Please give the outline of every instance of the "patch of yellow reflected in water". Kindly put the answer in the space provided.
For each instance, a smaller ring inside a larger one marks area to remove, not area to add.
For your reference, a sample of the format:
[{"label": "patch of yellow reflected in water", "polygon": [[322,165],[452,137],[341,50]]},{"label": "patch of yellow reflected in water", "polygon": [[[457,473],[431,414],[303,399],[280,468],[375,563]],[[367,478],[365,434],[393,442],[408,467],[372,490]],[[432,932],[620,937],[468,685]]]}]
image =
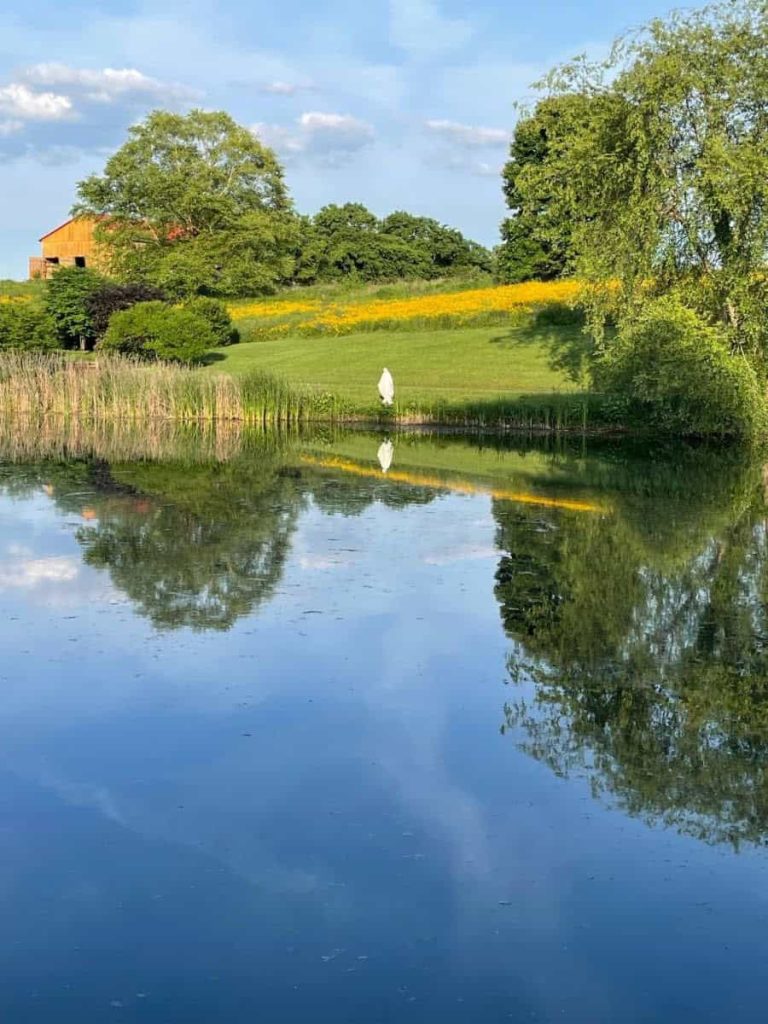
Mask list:
[{"label": "patch of yellow reflected in water", "polygon": [[592,502],[562,498],[552,498],[528,492],[523,492],[482,484],[464,479],[446,478],[416,472],[390,469],[385,475],[380,469],[339,457],[328,457],[324,458],[303,454],[299,457],[303,463],[323,468],[339,470],[359,476],[388,480],[394,482],[443,489],[466,494],[483,494],[498,499],[519,503],[581,512],[604,513],[608,511],[606,507]]}]

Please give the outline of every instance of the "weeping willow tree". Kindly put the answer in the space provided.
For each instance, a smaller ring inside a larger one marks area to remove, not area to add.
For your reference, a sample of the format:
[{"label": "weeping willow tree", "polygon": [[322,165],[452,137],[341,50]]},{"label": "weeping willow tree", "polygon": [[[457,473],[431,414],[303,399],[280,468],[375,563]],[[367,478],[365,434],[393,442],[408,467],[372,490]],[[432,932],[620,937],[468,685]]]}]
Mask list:
[{"label": "weeping willow tree", "polygon": [[576,272],[588,283],[587,305],[598,336],[609,315],[628,315],[652,293],[679,294],[712,324],[722,325],[732,350],[746,352],[764,362],[768,345],[768,276],[765,272],[768,226],[768,5],[764,0],[734,0],[652,21],[639,31],[618,41],[605,61],[592,63],[583,58],[556,68],[541,84],[550,98],[578,96],[581,102],[558,104],[561,125],[548,141],[547,159],[529,166],[517,187],[532,197],[547,195],[551,219],[571,221]]}]

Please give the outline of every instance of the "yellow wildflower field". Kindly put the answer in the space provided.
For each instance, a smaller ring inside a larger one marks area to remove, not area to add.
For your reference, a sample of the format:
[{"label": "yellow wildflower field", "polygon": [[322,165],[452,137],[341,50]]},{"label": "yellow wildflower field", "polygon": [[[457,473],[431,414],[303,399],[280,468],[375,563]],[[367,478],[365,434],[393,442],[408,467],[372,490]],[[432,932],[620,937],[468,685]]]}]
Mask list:
[{"label": "yellow wildflower field", "polygon": [[519,284],[470,289],[456,292],[415,295],[399,298],[351,298],[346,301],[316,299],[263,301],[232,304],[230,311],[234,320],[249,320],[256,337],[273,338],[289,333],[308,334],[344,334],[359,330],[478,325],[497,322],[513,311],[522,311],[552,304],[567,305],[574,301],[580,289],[579,282],[571,280],[548,282],[527,282]]}]

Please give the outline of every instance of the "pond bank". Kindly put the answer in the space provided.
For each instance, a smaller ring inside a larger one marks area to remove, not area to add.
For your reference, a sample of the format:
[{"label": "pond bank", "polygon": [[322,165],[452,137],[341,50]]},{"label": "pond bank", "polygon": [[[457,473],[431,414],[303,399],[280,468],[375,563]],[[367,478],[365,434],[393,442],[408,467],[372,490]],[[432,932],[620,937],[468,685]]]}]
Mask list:
[{"label": "pond bank", "polygon": [[203,373],[169,364],[151,364],[123,356],[100,357],[94,360],[74,360],[63,354],[9,352],[0,354],[0,410],[7,416],[62,417],[91,422],[107,421],[145,423],[161,420],[185,422],[230,421],[247,425],[290,424],[311,422],[383,427],[406,426],[538,431],[547,432],[617,429],[605,416],[604,405],[598,396],[565,393],[455,402],[426,400],[397,403],[390,412],[373,403],[359,403],[310,387],[293,386],[265,372],[236,375]]}]

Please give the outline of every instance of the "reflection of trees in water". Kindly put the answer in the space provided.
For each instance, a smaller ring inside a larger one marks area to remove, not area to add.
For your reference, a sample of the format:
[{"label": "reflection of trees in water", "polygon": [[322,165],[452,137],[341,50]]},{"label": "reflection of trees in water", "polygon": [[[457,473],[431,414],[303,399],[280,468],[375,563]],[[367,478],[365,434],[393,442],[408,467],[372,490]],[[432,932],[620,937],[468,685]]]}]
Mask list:
[{"label": "reflection of trees in water", "polygon": [[[614,516],[594,517],[526,511],[500,502],[494,506],[502,555],[497,573],[496,592],[505,629],[516,643],[509,662],[512,681],[534,680],[531,698],[514,697],[506,706],[506,727],[523,730],[523,747],[560,774],[587,773],[596,794],[610,795],[631,813],[667,823],[711,841],[768,841],[768,541],[759,473],[746,465],[700,453],[687,467],[636,466],[633,487],[613,494]],[[672,488],[663,486],[667,468],[677,472]]]},{"label": "reflection of trees in water", "polygon": [[311,489],[314,502],[319,509],[327,514],[341,514],[347,516],[356,516],[365,511],[372,503],[377,502],[395,509],[417,504],[422,505],[431,503],[439,492],[432,488],[412,485],[406,486],[399,483],[390,483],[384,477],[380,480],[370,480],[320,474],[312,478]]},{"label": "reflection of trees in water", "polygon": [[354,516],[378,500],[393,506],[430,501],[436,492],[369,480],[361,481],[300,470],[288,462],[290,451],[272,442],[250,449],[247,456],[220,463],[182,464],[161,462],[109,463],[102,460],[37,463],[2,468],[0,486],[7,493],[23,497],[43,487],[62,510],[88,520],[77,532],[87,564],[108,571],[113,582],[158,628],[226,629],[270,599],[279,585],[295,528],[310,494],[322,510]]},{"label": "reflection of trees in water", "polygon": [[226,629],[270,598],[278,585],[302,503],[294,481],[280,474],[275,463],[254,469],[252,464],[238,462],[206,467],[183,467],[156,465],[119,466],[112,469],[115,482],[135,493],[100,502],[94,524],[77,531],[87,564],[108,570],[113,581],[156,626],[168,628]]},{"label": "reflection of trees in water", "polygon": [[[280,580],[294,531],[308,494],[328,493],[327,483],[284,464],[278,452],[269,456],[202,467],[179,467],[138,463],[113,467],[113,480],[140,496],[138,500],[120,502],[100,510],[95,526],[78,531],[88,564],[109,570],[113,581],[158,626],[226,629],[272,596]],[[333,486],[333,511],[355,515],[376,500],[390,500],[380,486],[340,480]],[[423,495],[399,494],[399,503],[425,499]]]}]

